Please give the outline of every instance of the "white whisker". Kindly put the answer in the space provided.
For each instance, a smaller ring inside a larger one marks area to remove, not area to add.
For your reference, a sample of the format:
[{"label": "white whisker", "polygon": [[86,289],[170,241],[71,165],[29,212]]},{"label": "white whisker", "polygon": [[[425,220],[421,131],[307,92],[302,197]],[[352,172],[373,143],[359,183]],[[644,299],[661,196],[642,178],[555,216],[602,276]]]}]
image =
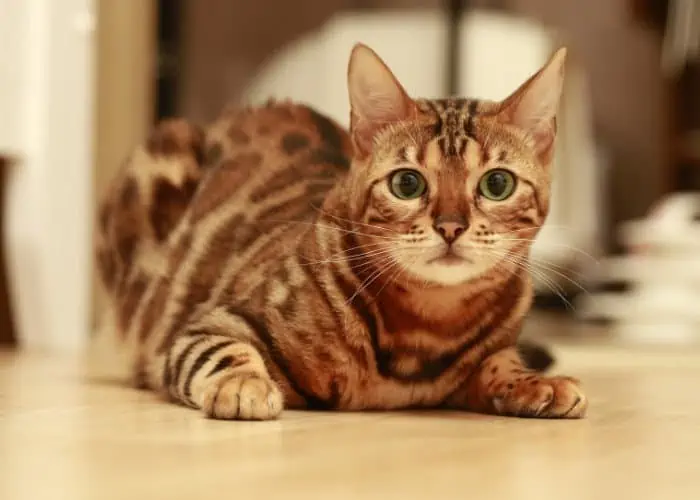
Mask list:
[{"label": "white whisker", "polygon": [[318,212],[325,216],[329,217],[338,221],[350,224],[352,226],[357,225],[378,230],[387,231],[393,233],[398,233],[398,231],[392,229],[374,225],[351,220],[340,217],[325,211],[319,207],[314,207]]}]

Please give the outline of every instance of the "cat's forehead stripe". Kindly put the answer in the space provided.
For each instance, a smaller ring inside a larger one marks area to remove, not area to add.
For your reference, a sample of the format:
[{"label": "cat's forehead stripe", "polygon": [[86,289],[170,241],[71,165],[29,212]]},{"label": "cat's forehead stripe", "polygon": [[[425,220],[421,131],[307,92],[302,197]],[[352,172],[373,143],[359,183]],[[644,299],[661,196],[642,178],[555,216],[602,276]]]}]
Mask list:
[{"label": "cat's forehead stripe", "polygon": [[479,101],[474,99],[466,99],[456,98],[454,99],[438,99],[419,102],[419,108],[426,112],[430,113],[435,117],[436,123],[434,128],[442,154],[446,157],[462,157],[469,141],[475,139],[475,128],[474,119],[478,113]]}]

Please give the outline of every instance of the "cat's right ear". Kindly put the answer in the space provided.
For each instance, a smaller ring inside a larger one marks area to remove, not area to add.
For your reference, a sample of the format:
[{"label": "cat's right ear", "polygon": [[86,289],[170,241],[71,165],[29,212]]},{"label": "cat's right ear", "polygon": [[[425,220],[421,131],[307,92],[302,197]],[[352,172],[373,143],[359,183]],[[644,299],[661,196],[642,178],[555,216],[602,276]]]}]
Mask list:
[{"label": "cat's right ear", "polygon": [[384,128],[388,125],[412,118],[418,113],[416,106],[388,67],[374,51],[365,45],[356,43],[352,51],[348,67],[348,87],[351,111],[350,122],[350,130],[356,153],[359,157],[366,157],[371,153],[375,137]]}]

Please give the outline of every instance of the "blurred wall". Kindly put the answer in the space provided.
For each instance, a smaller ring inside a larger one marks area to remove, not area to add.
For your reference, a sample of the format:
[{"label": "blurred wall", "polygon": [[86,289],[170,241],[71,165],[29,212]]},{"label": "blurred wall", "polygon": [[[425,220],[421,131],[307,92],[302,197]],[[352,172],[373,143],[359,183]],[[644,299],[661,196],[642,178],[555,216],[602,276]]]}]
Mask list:
[{"label": "blurred wall", "polygon": [[353,9],[374,7],[391,8],[410,8],[440,6],[443,0],[255,0],[183,0],[185,25],[183,32],[185,42],[182,48],[182,74],[180,108],[184,115],[198,122],[204,122],[213,118],[220,110],[223,103],[235,101],[248,80],[260,64],[276,50],[306,32],[317,28],[335,13],[343,9]]},{"label": "blurred wall", "polygon": [[[610,151],[613,162],[608,195],[610,202],[612,223],[643,215],[653,201],[665,191],[667,184],[667,109],[664,84],[659,70],[660,42],[657,35],[633,20],[627,0],[557,0],[471,0],[473,6],[501,7],[539,20],[562,31],[574,55],[580,60],[590,75],[596,129]],[[446,3],[440,0],[298,0],[291,2],[276,0],[185,0],[185,21],[180,111],[186,116],[200,122],[212,119],[224,104],[235,100],[249,77],[272,52],[301,34],[319,26],[339,9],[372,8],[438,7]]]},{"label": "blurred wall", "polygon": [[8,6],[8,1],[0,0],[0,32],[5,39],[12,42],[0,44],[0,111],[3,118],[0,122],[0,151],[10,151],[17,154],[21,143],[21,132],[22,82],[22,68],[16,68],[16,55],[25,49],[25,40],[22,21],[25,15],[25,6],[12,1]]},{"label": "blurred wall", "polygon": [[588,71],[590,76],[595,125],[600,136],[610,148],[613,163],[608,194],[612,211],[611,218],[616,222],[644,215],[652,203],[666,192],[671,184],[669,143],[670,111],[666,84],[660,71],[661,41],[655,31],[632,18],[632,0],[588,0],[584,1],[562,0],[505,0],[513,10],[539,19],[548,24],[562,30],[574,54]]},{"label": "blurred wall", "polygon": [[98,7],[97,52],[97,133],[95,137],[95,162],[98,168],[95,177],[95,193],[99,196],[130,150],[143,139],[152,121],[154,98],[153,86],[156,43],[154,35],[155,29],[155,0],[100,0]]}]

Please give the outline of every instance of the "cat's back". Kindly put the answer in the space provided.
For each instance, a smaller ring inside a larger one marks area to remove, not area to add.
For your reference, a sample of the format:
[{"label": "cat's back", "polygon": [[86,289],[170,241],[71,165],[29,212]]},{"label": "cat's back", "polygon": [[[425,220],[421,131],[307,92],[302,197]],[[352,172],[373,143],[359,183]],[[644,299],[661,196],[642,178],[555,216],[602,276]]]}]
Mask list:
[{"label": "cat's back", "polygon": [[[132,265],[119,273],[128,279],[127,284],[112,288],[121,330],[124,338],[146,340],[149,348],[167,345],[177,329],[201,308],[205,310],[235,290],[239,298],[263,282],[260,278],[274,272],[286,254],[295,252],[295,243],[310,224],[289,224],[314,219],[327,194],[348,171],[352,154],[349,134],[334,121],[307,106],[289,102],[271,103],[264,106],[226,111],[203,131],[184,120],[159,125],[152,134],[161,154],[144,151],[134,156],[144,161],[128,163],[123,178],[142,181],[164,175],[175,181],[191,180],[193,195],[185,197],[173,188],[162,196],[146,197],[148,190],[139,188],[140,197],[131,196],[140,211],[125,211],[121,196],[115,196],[116,202],[107,205],[119,227],[111,225],[100,231],[103,235],[117,234],[118,230],[129,229],[133,248]],[[147,227],[168,220],[167,232],[158,240],[149,237],[149,230],[133,236],[131,228]],[[118,256],[119,242],[102,237],[97,247],[98,255]],[[196,177],[185,175],[192,163],[196,164]],[[114,192],[124,191],[122,179],[115,181]]]},{"label": "cat's back", "polygon": [[207,129],[204,162],[208,171],[192,203],[189,221],[194,224],[222,212],[243,214],[243,222],[258,224],[265,220],[269,221],[282,219],[297,220],[322,202],[326,194],[349,169],[351,154],[351,144],[347,132],[334,121],[307,106],[288,102],[272,102],[260,107],[227,111]]}]

